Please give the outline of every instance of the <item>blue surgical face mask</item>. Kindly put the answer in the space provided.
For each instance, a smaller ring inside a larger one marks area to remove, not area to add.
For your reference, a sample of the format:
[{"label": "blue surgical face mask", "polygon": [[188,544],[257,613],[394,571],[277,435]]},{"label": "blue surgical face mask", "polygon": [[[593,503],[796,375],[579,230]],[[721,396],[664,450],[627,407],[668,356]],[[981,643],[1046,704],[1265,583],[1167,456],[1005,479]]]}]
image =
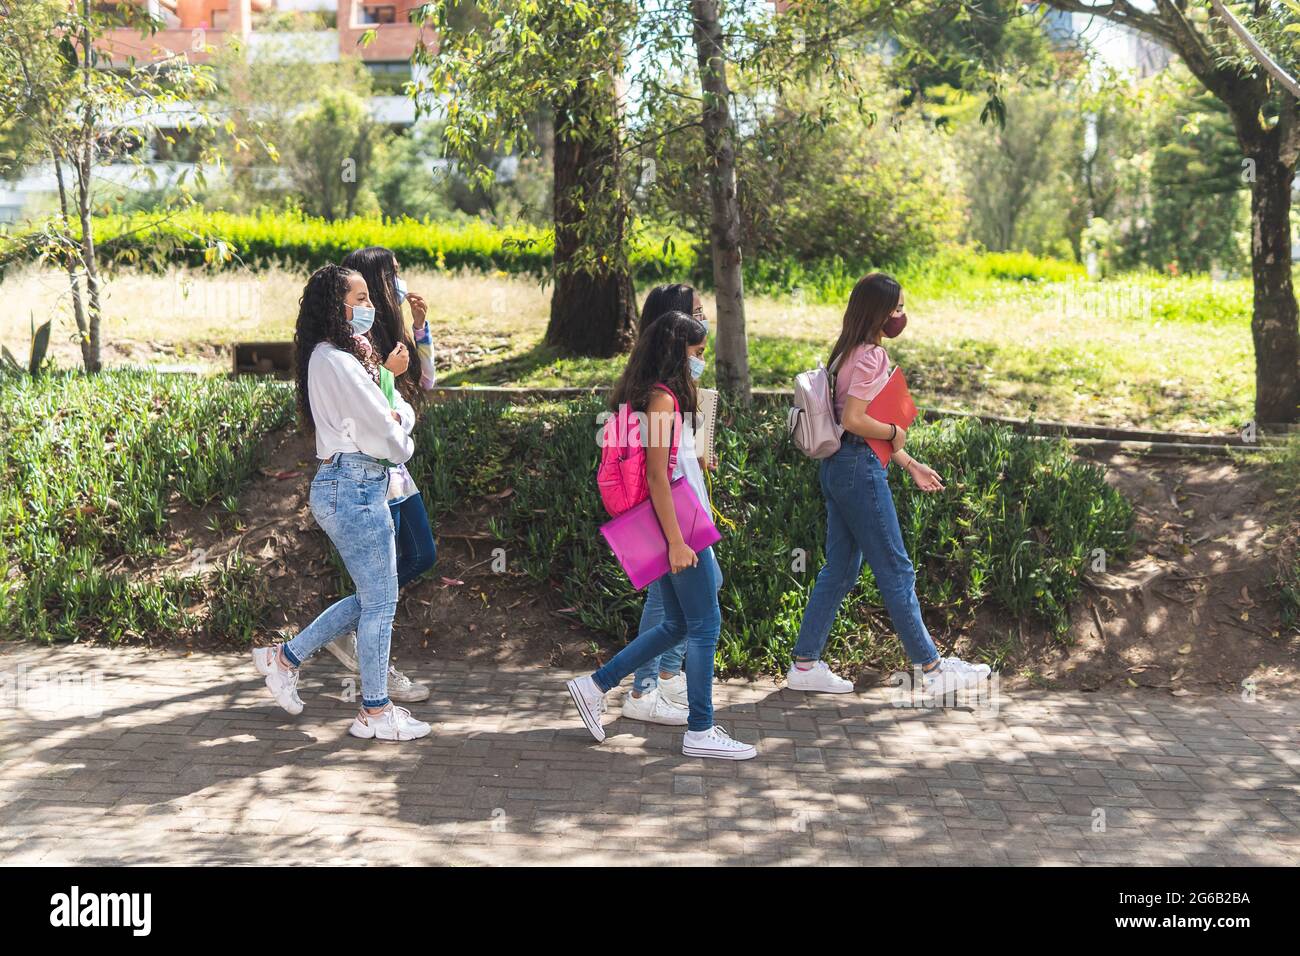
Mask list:
[{"label": "blue surgical face mask", "polygon": [[369,331],[373,324],[375,316],[375,310],[372,306],[350,306],[350,322],[354,334],[363,335]]},{"label": "blue surgical face mask", "polygon": [[693,355],[688,357],[688,363],[690,374],[693,380],[699,380],[705,370],[706,364],[703,358]]},{"label": "blue surgical face mask", "polygon": [[400,276],[396,276],[394,281],[396,293],[399,305],[403,303],[407,296],[408,288],[406,282]]}]

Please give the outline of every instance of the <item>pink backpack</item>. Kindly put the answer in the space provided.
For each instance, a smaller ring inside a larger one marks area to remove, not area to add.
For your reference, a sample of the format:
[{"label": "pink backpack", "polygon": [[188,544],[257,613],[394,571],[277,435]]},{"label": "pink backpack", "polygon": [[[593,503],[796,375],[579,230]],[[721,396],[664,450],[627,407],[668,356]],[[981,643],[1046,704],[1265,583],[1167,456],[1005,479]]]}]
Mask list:
[{"label": "pink backpack", "polygon": [[807,456],[816,460],[827,458],[839,451],[844,431],[835,414],[835,371],[826,369],[820,361],[815,369],[799,373],[795,378],[794,403],[788,413],[788,432],[796,447]]},{"label": "pink backpack", "polygon": [[[647,458],[641,435],[641,427],[647,423],[645,413],[635,413],[624,404],[605,421],[602,434],[602,452],[597,474],[597,483],[604,506],[611,516],[618,516],[649,497],[648,483],[646,478]],[[662,383],[658,383],[653,387],[665,390],[672,398],[674,406],[674,420],[668,466],[668,476],[670,480],[675,469],[682,425],[680,406],[674,392]]]}]

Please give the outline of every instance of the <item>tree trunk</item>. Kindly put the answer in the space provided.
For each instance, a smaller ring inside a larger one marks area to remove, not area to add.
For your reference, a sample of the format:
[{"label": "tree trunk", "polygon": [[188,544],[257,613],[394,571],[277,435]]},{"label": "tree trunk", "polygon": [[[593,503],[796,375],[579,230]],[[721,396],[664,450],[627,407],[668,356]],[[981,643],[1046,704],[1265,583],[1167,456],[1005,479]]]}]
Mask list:
[{"label": "tree trunk", "polygon": [[[83,363],[87,371],[91,371],[93,365],[97,364],[97,354],[91,350],[91,340],[83,302],[80,281],[75,265],[69,262],[67,272],[74,316],[79,334],[79,343],[82,353]],[[72,233],[71,229],[68,194],[65,182],[61,158],[55,152],[54,162],[59,198],[60,214],[65,236],[71,237]]]},{"label": "tree trunk", "polygon": [[88,302],[88,342],[83,344],[83,358],[88,373],[97,373],[102,368],[100,333],[102,315],[91,205],[96,126],[90,93],[91,83],[91,39],[89,27],[89,0],[83,0],[82,11],[84,21],[87,25],[82,34],[82,58],[81,65],[84,93],[86,100],[82,115],[80,153],[76,159],[79,216],[82,230],[81,241],[81,259],[85,270]]},{"label": "tree trunk", "polygon": [[1255,179],[1251,189],[1251,264],[1254,293],[1251,327],[1256,359],[1256,423],[1261,426],[1300,422],[1300,322],[1292,279],[1290,213],[1294,168],[1280,159],[1277,135],[1264,136],[1250,155],[1255,159]]},{"label": "tree trunk", "polygon": [[91,146],[88,141],[78,169],[78,207],[82,233],[81,240],[81,259],[85,270],[88,302],[88,335],[82,349],[87,372],[96,373],[102,369],[100,332],[102,314],[91,206],[91,190],[92,160],[90,154]]},{"label": "tree trunk", "polygon": [[735,156],[723,33],[719,20],[719,0],[691,0],[695,41],[704,101],[703,118],[711,210],[710,239],[716,298],[717,326],[715,364],[718,387],[734,400],[747,405],[752,398],[745,323],[740,212],[736,189]]},{"label": "tree trunk", "polygon": [[[593,100],[602,94],[597,80],[582,83],[557,111],[554,151],[553,209],[555,233],[554,263],[555,279],[545,343],[568,354],[606,358],[627,350],[634,339],[636,320],[636,294],[623,252],[626,240],[626,208],[619,190],[619,147],[616,130],[610,127],[605,109],[592,108]],[[610,215],[608,221],[590,221],[591,210],[598,216]],[[610,213],[610,190],[615,197]]]}]

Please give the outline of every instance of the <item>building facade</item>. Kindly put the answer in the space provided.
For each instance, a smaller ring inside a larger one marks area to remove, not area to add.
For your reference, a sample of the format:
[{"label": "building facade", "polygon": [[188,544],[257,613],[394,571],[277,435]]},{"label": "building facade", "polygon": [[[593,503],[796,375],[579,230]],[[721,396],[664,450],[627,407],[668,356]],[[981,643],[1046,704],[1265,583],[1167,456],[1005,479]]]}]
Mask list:
[{"label": "building facade", "polygon": [[[352,56],[360,58],[372,75],[374,94],[368,103],[375,120],[400,130],[416,123],[415,105],[403,88],[413,77],[410,59],[418,45],[434,46],[437,35],[409,21],[420,0],[137,0],[161,25],[155,33],[142,36],[139,29],[108,30],[99,46],[114,62],[132,58],[141,63],[162,63],[180,56],[193,63],[207,63],[225,43],[242,42],[253,57],[329,62]],[[48,204],[58,191],[52,168],[34,168],[15,183],[0,183],[0,224],[17,222]],[[143,166],[131,164],[104,169],[104,179],[128,185],[145,180],[158,183],[173,182],[188,164],[160,154],[150,145],[150,161]],[[188,113],[182,104],[175,109],[178,119]]]}]

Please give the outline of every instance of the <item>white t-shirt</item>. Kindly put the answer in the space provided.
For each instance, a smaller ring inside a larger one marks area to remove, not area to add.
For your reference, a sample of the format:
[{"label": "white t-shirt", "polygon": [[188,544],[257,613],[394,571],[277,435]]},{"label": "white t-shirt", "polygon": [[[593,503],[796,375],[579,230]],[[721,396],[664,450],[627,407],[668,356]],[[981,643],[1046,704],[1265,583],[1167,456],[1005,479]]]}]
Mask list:
[{"label": "white t-shirt", "polygon": [[697,497],[706,513],[710,512],[710,502],[706,484],[697,453],[694,437],[694,429],[690,427],[689,416],[684,416],[685,421],[679,446],[676,466],[672,476],[673,480],[685,474],[688,483],[695,492]]},{"label": "white t-shirt", "polygon": [[394,421],[384,393],[355,356],[323,341],[315,347],[308,364],[308,396],[315,427],[317,458],[327,459],[340,452],[358,452],[398,464],[406,462],[413,455],[414,443],[410,436],[415,424],[414,410],[400,395],[396,395],[394,409],[402,421]]}]

